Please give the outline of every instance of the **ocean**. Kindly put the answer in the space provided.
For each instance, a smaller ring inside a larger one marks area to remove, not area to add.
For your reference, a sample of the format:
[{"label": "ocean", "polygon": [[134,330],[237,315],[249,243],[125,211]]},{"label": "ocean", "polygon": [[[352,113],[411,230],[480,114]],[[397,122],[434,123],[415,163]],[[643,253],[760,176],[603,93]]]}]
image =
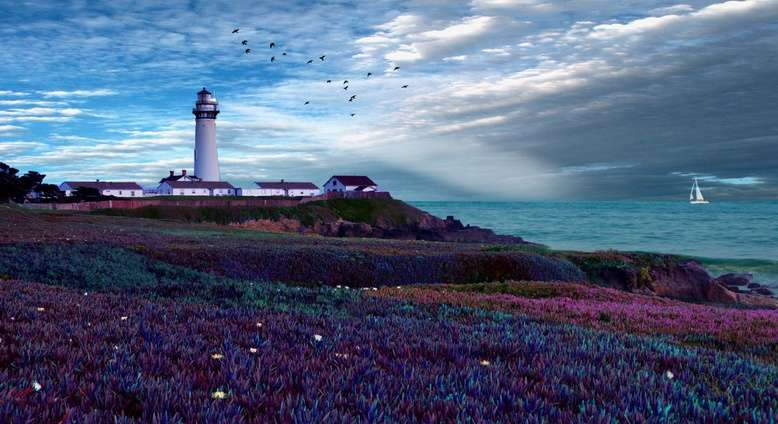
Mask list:
[{"label": "ocean", "polygon": [[753,272],[756,281],[778,289],[778,202],[715,202],[705,205],[692,205],[683,201],[671,202],[504,202],[414,201],[409,203],[442,218],[452,215],[464,223],[492,229],[497,233],[519,236],[529,241],[543,244],[551,248],[589,251],[610,249],[681,254],[698,258],[713,276],[728,272]]}]

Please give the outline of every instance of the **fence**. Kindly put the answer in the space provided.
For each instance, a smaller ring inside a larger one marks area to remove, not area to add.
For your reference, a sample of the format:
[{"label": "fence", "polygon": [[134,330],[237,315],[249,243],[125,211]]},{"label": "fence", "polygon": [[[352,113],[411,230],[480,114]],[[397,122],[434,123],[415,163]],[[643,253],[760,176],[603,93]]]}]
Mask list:
[{"label": "fence", "polygon": [[389,192],[348,192],[344,193],[332,192],[316,196],[299,198],[268,198],[250,197],[199,199],[181,199],[157,198],[135,199],[114,199],[90,202],[72,203],[26,203],[21,206],[32,209],[55,210],[88,211],[100,209],[134,209],[149,206],[211,207],[293,207],[303,203],[340,198],[357,199],[391,199]]}]

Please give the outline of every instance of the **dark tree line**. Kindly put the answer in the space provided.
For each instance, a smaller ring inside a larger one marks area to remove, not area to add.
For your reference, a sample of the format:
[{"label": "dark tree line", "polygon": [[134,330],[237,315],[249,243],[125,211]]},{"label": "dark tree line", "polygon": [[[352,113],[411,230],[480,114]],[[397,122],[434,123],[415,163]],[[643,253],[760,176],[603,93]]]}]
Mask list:
[{"label": "dark tree line", "polygon": [[47,201],[61,199],[64,195],[55,184],[44,184],[43,181],[46,176],[35,171],[30,171],[20,176],[19,170],[8,165],[0,161],[0,202],[7,202],[11,201],[21,203],[28,199],[32,198]]}]

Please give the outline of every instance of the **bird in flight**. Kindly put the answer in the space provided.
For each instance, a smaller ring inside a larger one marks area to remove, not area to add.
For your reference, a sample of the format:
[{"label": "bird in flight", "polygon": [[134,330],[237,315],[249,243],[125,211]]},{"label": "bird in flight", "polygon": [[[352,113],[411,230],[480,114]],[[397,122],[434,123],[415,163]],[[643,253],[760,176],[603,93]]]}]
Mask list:
[{"label": "bird in flight", "polygon": [[331,80],[326,80],[326,84],[327,82],[328,84],[332,82]]},{"label": "bird in flight", "polygon": [[342,83],[345,85],[346,85],[350,82],[347,80],[346,80]]},{"label": "bird in flight", "polygon": [[310,102],[311,101],[306,101],[304,104],[304,105],[308,105]]},{"label": "bird in flight", "polygon": [[277,45],[273,42],[272,41],[269,45],[269,49],[270,47],[271,49],[275,47]]},{"label": "bird in flight", "polygon": [[246,44],[247,46],[248,41],[246,40],[244,40],[240,43],[245,46]]},{"label": "bird in flight", "polygon": [[285,52],[283,52],[282,55],[285,56],[288,54]]},{"label": "bird in flight", "polygon": [[309,60],[308,59],[307,64],[309,64],[313,63],[313,59]]},{"label": "bird in flight", "polygon": [[354,113],[351,113],[350,116],[353,117],[357,114]]},{"label": "bird in flight", "polygon": [[250,50],[252,49],[248,48],[246,49],[245,50],[245,54],[248,54],[252,51]]},{"label": "bird in flight", "polygon": [[356,95],[352,95],[349,99],[349,100],[347,101],[352,102],[356,99],[357,96]]},{"label": "bird in flight", "polygon": [[401,67],[397,66],[392,70],[397,71],[401,69],[399,68]]},{"label": "bird in flight", "polygon": [[239,28],[235,28],[232,32],[232,34],[235,34],[239,32]]},{"label": "bird in flight", "polygon": [[275,56],[272,56],[270,60],[272,64],[275,60]]},{"label": "bird in flight", "polygon": [[368,72],[366,77],[369,78],[373,75],[372,74],[371,72]]},{"label": "bird in flight", "polygon": [[403,85],[401,88],[406,89],[404,88],[408,88],[408,85]]},{"label": "bird in flight", "polygon": [[326,57],[326,56],[327,55],[323,55],[318,58],[322,61],[324,61]]},{"label": "bird in flight", "polygon": [[344,90],[348,90],[348,87],[350,86],[347,85],[343,87]]}]

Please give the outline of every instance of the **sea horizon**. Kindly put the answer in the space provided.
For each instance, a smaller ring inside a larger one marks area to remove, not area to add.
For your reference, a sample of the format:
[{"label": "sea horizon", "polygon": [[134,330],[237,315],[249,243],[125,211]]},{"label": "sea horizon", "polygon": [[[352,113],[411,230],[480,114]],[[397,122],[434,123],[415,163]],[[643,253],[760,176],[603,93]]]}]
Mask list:
[{"label": "sea horizon", "polygon": [[415,200],[408,203],[442,218],[452,215],[463,223],[491,229],[500,234],[511,235],[558,250],[600,251],[609,249],[682,255],[700,260],[713,276],[729,272],[751,272],[756,282],[778,288],[778,225],[771,217],[778,216],[778,200],[745,200],[713,202],[705,205],[692,205],[685,201],[650,200],[644,201],[613,200],[605,201],[563,201],[559,200],[537,201],[444,201],[440,200],[424,201]]}]

